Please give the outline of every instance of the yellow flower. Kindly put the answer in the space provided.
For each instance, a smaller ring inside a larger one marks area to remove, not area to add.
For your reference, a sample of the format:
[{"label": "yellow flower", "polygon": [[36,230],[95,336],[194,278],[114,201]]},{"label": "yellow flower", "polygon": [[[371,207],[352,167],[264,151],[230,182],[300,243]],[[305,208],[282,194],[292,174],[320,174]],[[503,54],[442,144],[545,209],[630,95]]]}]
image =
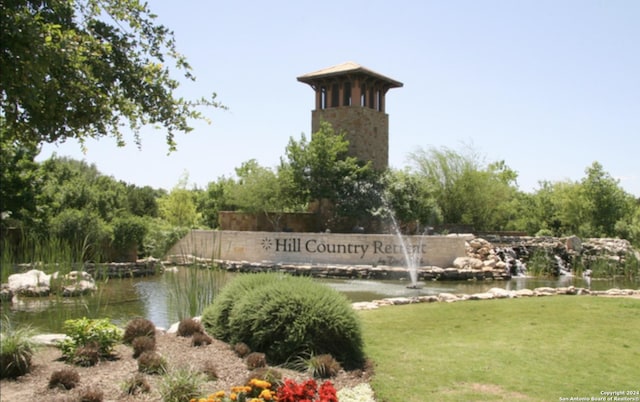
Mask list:
[{"label": "yellow flower", "polygon": [[226,392],[221,390],[222,391],[219,391],[214,394],[213,395],[214,398],[221,398],[225,396]]},{"label": "yellow flower", "polygon": [[263,380],[260,380],[255,378],[250,381],[250,385],[254,386],[258,388],[262,388],[264,389],[272,387],[270,386],[272,385],[268,382]]},{"label": "yellow flower", "polygon": [[267,389],[262,389],[264,390],[260,393],[259,397],[267,401],[271,400],[273,395],[271,391]]},{"label": "yellow flower", "polygon": [[237,399],[237,394],[234,392],[233,391],[230,395],[230,399],[233,401],[236,401]]}]

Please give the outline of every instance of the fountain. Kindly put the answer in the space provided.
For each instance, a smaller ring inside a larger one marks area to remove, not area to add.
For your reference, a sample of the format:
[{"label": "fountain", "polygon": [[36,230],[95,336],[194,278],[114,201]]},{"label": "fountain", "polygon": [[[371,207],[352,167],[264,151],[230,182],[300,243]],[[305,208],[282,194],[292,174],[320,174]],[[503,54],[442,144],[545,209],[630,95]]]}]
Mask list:
[{"label": "fountain", "polygon": [[408,243],[412,251],[410,253],[406,238],[405,239],[402,235],[400,228],[393,212],[387,205],[386,201],[383,197],[383,201],[386,211],[390,217],[396,237],[401,246],[401,247],[405,262],[409,275],[411,283],[407,288],[412,289],[420,289],[418,282],[418,267],[421,263],[421,253],[417,252],[417,250],[422,250],[422,242],[423,236],[420,236],[420,243],[417,248],[411,243]]}]

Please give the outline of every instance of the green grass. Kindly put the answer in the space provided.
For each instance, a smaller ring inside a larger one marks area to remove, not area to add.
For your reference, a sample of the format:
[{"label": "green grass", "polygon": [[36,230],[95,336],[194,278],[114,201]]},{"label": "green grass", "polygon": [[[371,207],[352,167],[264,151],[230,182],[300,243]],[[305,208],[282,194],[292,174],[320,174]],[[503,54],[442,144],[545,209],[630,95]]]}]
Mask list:
[{"label": "green grass", "polygon": [[640,359],[640,300],[581,296],[556,296],[552,297],[488,301],[407,305],[360,312],[364,331],[366,353],[376,365],[372,384],[379,402],[466,401],[497,401],[501,400],[552,401],[571,396],[600,397],[600,392],[617,389],[638,390],[638,371]]}]

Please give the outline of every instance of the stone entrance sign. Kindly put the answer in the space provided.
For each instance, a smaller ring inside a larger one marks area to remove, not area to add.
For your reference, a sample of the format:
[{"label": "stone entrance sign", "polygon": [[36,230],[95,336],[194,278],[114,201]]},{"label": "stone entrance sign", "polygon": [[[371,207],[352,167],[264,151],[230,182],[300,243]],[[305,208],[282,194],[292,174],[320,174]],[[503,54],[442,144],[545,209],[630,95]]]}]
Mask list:
[{"label": "stone entrance sign", "polygon": [[402,241],[396,235],[369,234],[299,233],[193,230],[169,250],[169,255],[190,255],[200,258],[232,261],[319,264],[372,265],[406,266],[405,252],[420,266],[429,266],[450,267],[456,258],[465,255],[465,241],[463,237],[449,236],[403,236]]}]

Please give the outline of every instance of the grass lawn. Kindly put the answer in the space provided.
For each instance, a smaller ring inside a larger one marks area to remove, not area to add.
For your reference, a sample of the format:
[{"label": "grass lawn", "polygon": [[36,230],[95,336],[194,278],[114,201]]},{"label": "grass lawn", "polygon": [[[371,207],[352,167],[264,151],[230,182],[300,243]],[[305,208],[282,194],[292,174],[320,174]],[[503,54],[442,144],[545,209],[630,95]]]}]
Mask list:
[{"label": "grass lawn", "polygon": [[581,397],[602,397],[601,391],[640,390],[640,299],[579,296],[553,296],[546,297],[406,305],[361,312],[366,352],[376,365],[372,386],[379,402],[470,401],[522,400],[527,401],[558,401],[562,398]]}]

